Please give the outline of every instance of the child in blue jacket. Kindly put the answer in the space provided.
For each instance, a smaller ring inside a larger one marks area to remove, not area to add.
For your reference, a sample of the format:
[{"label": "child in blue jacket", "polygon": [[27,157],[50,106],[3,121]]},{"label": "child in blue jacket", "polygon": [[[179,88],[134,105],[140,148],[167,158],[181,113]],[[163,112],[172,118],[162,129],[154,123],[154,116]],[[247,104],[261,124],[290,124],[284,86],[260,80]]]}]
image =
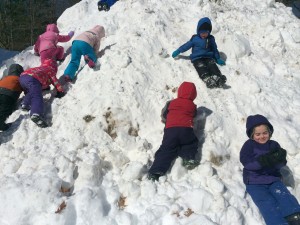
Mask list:
[{"label": "child in blue jacket", "polygon": [[300,225],[300,206],[296,198],[293,196],[282,182],[281,179],[280,169],[286,165],[286,151],[280,147],[279,143],[270,139],[274,131],[273,127],[265,117],[261,115],[252,115],[247,118],[246,127],[246,132],[249,138],[244,144],[240,153],[240,160],[244,167],[243,172],[243,180],[246,186],[246,190],[259,209],[267,225]]},{"label": "child in blue jacket", "polygon": [[180,54],[192,48],[192,54],[189,56],[200,78],[205,82],[207,87],[210,88],[221,87],[225,84],[227,79],[226,76],[222,75],[216,63],[220,65],[225,65],[225,62],[221,58],[213,35],[211,35],[212,27],[210,19],[206,17],[199,20],[197,27],[196,35],[193,35],[191,39],[176,50],[172,54],[173,59]]}]

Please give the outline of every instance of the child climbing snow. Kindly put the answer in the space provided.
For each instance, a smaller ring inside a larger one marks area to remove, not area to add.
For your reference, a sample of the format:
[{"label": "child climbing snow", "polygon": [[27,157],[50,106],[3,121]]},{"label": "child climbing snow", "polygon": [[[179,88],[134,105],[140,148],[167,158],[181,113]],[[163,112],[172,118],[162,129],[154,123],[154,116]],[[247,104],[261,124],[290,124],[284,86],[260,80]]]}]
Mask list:
[{"label": "child climbing snow", "polygon": [[42,117],[44,108],[43,109],[44,104],[43,99],[42,90],[48,88],[51,84],[55,86],[57,93],[55,97],[60,98],[65,95],[64,91],[57,78],[56,79],[57,68],[57,64],[56,60],[52,59],[45,59],[42,64],[38,67],[28,69],[23,72],[20,77],[20,81],[21,85],[24,90],[25,94],[21,107],[24,110],[30,110],[30,114],[31,120],[37,124],[38,126],[43,128],[49,126]]},{"label": "child climbing snow", "polygon": [[176,50],[172,54],[173,59],[180,54],[192,48],[192,54],[189,56],[199,76],[205,83],[208,88],[222,87],[226,82],[227,79],[226,76],[222,75],[216,63],[220,65],[225,65],[225,62],[221,58],[213,35],[211,35],[212,27],[210,19],[206,17],[199,20],[197,27],[196,35],[193,35],[191,39]]},{"label": "child climbing snow", "polygon": [[105,11],[109,11],[111,6],[115,4],[118,0],[100,0],[98,3],[98,10],[100,11],[104,10]]},{"label": "child climbing snow", "polygon": [[188,169],[193,169],[200,163],[195,158],[198,146],[198,140],[194,133],[193,126],[193,119],[196,115],[196,106],[193,102],[197,95],[197,92],[194,83],[188,82],[183,82],[178,89],[178,96],[175,100],[168,101],[162,111],[162,120],[165,124],[164,134],[161,146],[155,154],[155,159],[148,173],[148,179],[154,180],[158,180],[160,176],[164,175],[170,167],[173,160],[180,156],[183,160],[183,165]]},{"label": "child climbing snow", "polygon": [[60,35],[59,32],[58,28],[56,24],[48,24],[46,28],[46,32],[40,35],[34,46],[34,52],[36,55],[40,55],[41,62],[43,62],[45,59],[50,58],[60,61],[64,60],[65,56],[64,53],[64,49],[62,46],[58,46],[57,43],[60,42],[67,42],[73,37],[74,33],[74,31],[70,31],[68,35]]},{"label": "child climbing snow", "polygon": [[65,79],[68,83],[69,82],[73,81],[75,78],[75,74],[78,69],[80,64],[81,56],[84,56],[84,59],[90,68],[94,68],[97,60],[97,56],[100,46],[100,41],[105,35],[105,31],[103,27],[99,25],[96,25],[95,27],[90,30],[84,32],[77,36],[72,43],[71,61],[70,62],[64,72]]},{"label": "child climbing snow", "polygon": [[8,75],[4,77],[4,78],[0,80],[0,130],[3,131],[7,130],[9,128],[9,124],[6,124],[5,121],[12,113],[16,107],[16,104],[19,97],[22,91],[23,91],[19,82],[19,77],[22,72],[23,72],[23,68],[21,65],[17,64],[11,64],[8,70]]},{"label": "child climbing snow", "polygon": [[274,130],[273,127],[265,117],[261,115],[252,115],[247,118],[246,127],[246,132],[249,139],[244,144],[240,153],[240,160],[244,167],[243,172],[243,180],[246,186],[246,190],[259,209],[267,225],[300,225],[300,207],[298,202],[281,181],[280,169],[286,165],[286,150],[282,149],[277,141],[270,140]]}]

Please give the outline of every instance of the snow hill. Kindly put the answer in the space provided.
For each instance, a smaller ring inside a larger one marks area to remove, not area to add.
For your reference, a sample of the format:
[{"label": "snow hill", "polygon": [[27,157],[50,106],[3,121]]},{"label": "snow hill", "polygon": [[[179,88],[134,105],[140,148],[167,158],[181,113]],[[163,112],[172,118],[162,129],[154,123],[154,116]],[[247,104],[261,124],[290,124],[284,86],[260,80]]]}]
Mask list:
[{"label": "snow hill", "polygon": [[[27,114],[18,109],[7,119],[14,124],[9,130],[0,134],[0,225],[169,225],[256,225],[264,223],[258,210],[245,190],[242,180],[242,166],[239,161],[239,150],[247,138],[245,131],[245,122],[248,115],[261,114],[269,118],[275,129],[273,137],[288,153],[288,167],[292,173],[289,177],[290,190],[300,201],[300,97],[300,24],[289,8],[272,0],[212,0],[121,0],[114,5],[109,12],[98,12],[96,0],[83,0],[64,12],[57,22],[62,35],[74,30],[76,35],[98,24],[105,26],[106,35],[101,44],[101,68],[96,72],[85,66],[79,74],[77,82],[69,87],[67,95],[61,99],[55,99],[53,90],[44,94],[46,119],[52,126],[44,129],[36,127]],[[199,153],[201,164],[194,170],[188,171],[181,166],[181,158],[177,159],[169,173],[157,182],[150,181],[145,177],[155,154],[161,143],[164,125],[160,121],[160,112],[166,101],[176,97],[176,89],[184,80],[196,83],[198,95],[195,101],[198,107],[198,114],[195,123],[195,130],[200,140]],[[209,90],[199,78],[188,58],[189,51],[174,60],[170,55],[195,33],[198,20],[206,16],[212,19],[213,31],[219,50],[228,65],[219,68],[227,78],[228,88]],[[11,62],[16,62],[27,68],[39,65],[39,58],[33,55],[32,46],[9,60],[0,69],[1,74]],[[58,77],[62,75],[71,55],[59,66]],[[68,53],[71,41],[62,45]]]}]

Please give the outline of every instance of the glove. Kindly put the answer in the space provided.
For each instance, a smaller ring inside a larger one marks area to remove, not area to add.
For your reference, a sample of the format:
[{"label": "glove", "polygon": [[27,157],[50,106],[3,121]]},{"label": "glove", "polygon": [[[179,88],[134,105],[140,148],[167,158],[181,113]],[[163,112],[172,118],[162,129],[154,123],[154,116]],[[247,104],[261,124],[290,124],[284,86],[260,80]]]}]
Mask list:
[{"label": "glove", "polygon": [[177,57],[180,53],[180,51],[179,50],[175,50],[172,54],[173,59],[174,58]]},{"label": "glove", "polygon": [[225,65],[225,61],[220,58],[216,60],[216,62],[217,64],[222,66]]},{"label": "glove", "polygon": [[280,148],[279,149],[271,150],[270,152],[259,157],[258,160],[261,165],[261,166],[266,167],[271,167],[279,163],[282,163],[286,161],[287,150]]},{"label": "glove", "polygon": [[74,31],[70,31],[68,34],[69,37],[70,35],[71,39],[74,35]]},{"label": "glove", "polygon": [[56,96],[54,97],[57,98],[61,98],[65,96],[65,92],[57,92]]}]

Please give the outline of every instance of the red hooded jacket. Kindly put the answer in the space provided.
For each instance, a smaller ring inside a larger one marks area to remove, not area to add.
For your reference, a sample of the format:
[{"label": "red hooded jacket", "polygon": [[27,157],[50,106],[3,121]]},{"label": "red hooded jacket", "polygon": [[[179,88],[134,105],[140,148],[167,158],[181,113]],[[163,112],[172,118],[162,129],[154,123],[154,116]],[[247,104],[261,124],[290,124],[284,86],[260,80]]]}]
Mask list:
[{"label": "red hooded jacket", "polygon": [[43,89],[44,89],[50,86],[51,84],[54,85],[57,90],[57,91],[62,92],[64,91],[56,76],[57,70],[57,63],[55,60],[51,59],[47,59],[40,65],[42,66],[31,68],[29,69],[24,71],[21,75],[28,75],[33,77],[38,80],[41,84]]},{"label": "red hooded jacket", "polygon": [[188,82],[183,82],[178,89],[178,97],[175,99],[168,102],[167,103],[162,113],[164,118],[166,119],[166,123],[165,128],[176,127],[193,127],[193,119],[195,116],[197,111],[196,106],[193,102],[197,95],[196,87],[195,87],[194,83]]}]

